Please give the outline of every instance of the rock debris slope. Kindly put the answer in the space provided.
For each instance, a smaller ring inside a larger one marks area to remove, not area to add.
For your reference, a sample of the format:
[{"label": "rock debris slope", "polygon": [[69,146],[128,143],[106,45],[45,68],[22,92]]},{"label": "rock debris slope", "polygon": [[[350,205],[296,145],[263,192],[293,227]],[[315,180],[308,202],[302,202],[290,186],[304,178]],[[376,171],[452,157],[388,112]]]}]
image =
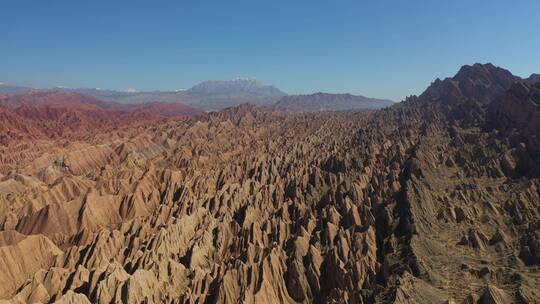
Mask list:
[{"label": "rock debris slope", "polygon": [[411,97],[397,106],[374,112],[291,114],[244,105],[189,119],[116,130],[69,142],[42,140],[20,148],[16,156],[2,155],[2,161],[9,160],[11,170],[4,170],[0,179],[0,297],[7,303],[337,303],[538,303],[540,299],[540,215],[538,86],[488,64],[464,67],[455,77],[436,81],[420,97]]}]

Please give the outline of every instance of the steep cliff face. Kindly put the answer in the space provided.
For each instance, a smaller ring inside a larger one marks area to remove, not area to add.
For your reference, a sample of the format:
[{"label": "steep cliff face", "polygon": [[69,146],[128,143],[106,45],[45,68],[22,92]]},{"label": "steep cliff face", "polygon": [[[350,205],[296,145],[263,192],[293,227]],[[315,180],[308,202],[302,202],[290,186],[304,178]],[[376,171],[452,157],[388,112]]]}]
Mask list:
[{"label": "steep cliff face", "polygon": [[[535,87],[527,85],[527,93],[518,85],[509,85],[490,101],[476,99],[479,94],[460,91],[462,98],[449,101],[441,96],[426,94],[377,112],[298,114],[284,113],[245,105],[190,119],[117,130],[70,142],[37,141],[9,159],[20,166],[0,178],[0,250],[7,262],[0,265],[0,279],[11,283],[0,289],[0,298],[14,302],[119,303],[163,302],[184,303],[533,303],[540,301],[539,248],[540,186],[538,171],[538,134],[517,109],[535,101]],[[25,259],[12,258],[23,251]]]},{"label": "steep cliff face", "polygon": [[540,134],[540,82],[529,85],[522,82],[517,82],[507,91],[492,102],[489,108],[489,121],[495,126],[501,129],[508,130],[506,129],[514,128],[528,135],[532,136]]}]

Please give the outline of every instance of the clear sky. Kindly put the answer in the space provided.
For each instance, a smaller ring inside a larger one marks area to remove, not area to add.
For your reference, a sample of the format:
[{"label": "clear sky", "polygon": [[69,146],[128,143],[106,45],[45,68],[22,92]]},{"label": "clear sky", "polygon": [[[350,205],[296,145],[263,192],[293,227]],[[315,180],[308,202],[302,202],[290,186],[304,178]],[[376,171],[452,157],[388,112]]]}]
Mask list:
[{"label": "clear sky", "polygon": [[437,0],[323,1],[254,1],[233,0],[227,1],[68,1],[18,0],[2,2],[0,9],[0,82],[39,87],[59,86],[149,90],[170,90],[187,88],[203,80],[254,77],[268,84],[272,84],[288,93],[343,92],[400,100],[407,95],[420,93],[434,78],[454,75],[461,65],[479,62],[490,62],[509,69],[516,75],[525,76],[540,70],[540,0],[474,0],[442,1]]}]

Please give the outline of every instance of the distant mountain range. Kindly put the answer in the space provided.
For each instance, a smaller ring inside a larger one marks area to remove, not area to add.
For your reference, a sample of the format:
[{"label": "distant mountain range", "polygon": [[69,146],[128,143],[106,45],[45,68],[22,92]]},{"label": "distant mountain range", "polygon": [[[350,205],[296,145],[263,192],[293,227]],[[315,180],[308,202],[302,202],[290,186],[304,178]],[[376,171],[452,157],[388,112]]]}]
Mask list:
[{"label": "distant mountain range", "polygon": [[393,105],[393,101],[382,99],[369,98],[367,97],[348,94],[337,94],[323,93],[319,92],[314,94],[306,95],[291,95],[281,98],[275,105],[276,108],[294,112],[307,112],[330,111],[356,110],[363,109],[378,109]]},{"label": "distant mountain range", "polygon": [[[91,88],[75,88],[75,89],[59,87],[53,89],[84,94],[89,95],[104,101],[114,102],[122,104],[141,104],[151,102],[173,103],[178,102],[194,107],[206,110],[217,110],[247,102],[258,105],[271,105],[287,94],[272,86],[265,85],[256,80],[248,78],[239,78],[232,80],[205,81],[187,90],[179,91],[159,91],[133,92],[110,90],[106,90]],[[2,84],[0,87],[0,93],[15,94],[36,90],[32,88]]]},{"label": "distant mountain range", "polygon": [[204,110],[217,110],[238,105],[244,103],[267,106],[274,106],[278,109],[295,112],[337,111],[367,109],[377,109],[392,105],[392,101],[348,94],[339,94],[319,93],[308,95],[288,95],[274,86],[264,84],[252,78],[238,78],[231,80],[219,80],[205,81],[196,85],[189,89],[178,91],[153,91],[139,92],[107,90],[92,88],[73,88],[58,87],[51,89],[35,89],[27,87],[0,84],[0,94],[19,94],[31,91],[60,91],[88,95],[105,102],[111,102],[123,105],[138,105],[148,103],[181,103],[188,106]]},{"label": "distant mountain range", "polygon": [[0,83],[0,94],[17,94],[27,92],[35,89],[27,87],[13,85],[2,83]]},{"label": "distant mountain range", "polygon": [[253,79],[237,78],[237,79],[225,81],[221,80],[215,81],[205,81],[185,91],[179,92],[182,96],[185,103],[189,105],[205,109],[220,109],[244,103],[250,103],[258,105],[272,105],[278,100],[286,94],[273,86],[265,85],[258,81]]}]

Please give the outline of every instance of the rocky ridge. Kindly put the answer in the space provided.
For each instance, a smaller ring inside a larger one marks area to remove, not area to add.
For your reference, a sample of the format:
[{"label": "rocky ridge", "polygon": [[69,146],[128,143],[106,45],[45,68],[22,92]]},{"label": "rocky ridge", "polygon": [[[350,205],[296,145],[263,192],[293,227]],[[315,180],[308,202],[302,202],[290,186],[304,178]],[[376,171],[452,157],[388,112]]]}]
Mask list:
[{"label": "rocky ridge", "polygon": [[[0,298],[10,302],[121,303],[161,302],[178,303],[539,303],[540,199],[538,126],[533,118],[539,113],[536,85],[508,75],[507,71],[486,64],[462,69],[455,77],[433,84],[425,93],[395,106],[375,112],[291,114],[245,105],[193,118],[113,131],[62,144],[48,140],[38,141],[31,147],[22,147],[13,162],[21,164],[0,178],[0,254],[5,262],[1,266]],[[25,259],[15,259],[21,252],[32,253]]]},{"label": "rocky ridge", "polygon": [[282,97],[274,106],[278,109],[293,112],[312,112],[335,111],[358,110],[372,110],[379,109],[393,105],[395,103],[389,100],[371,98],[349,94],[342,94],[316,93],[315,94],[305,95],[290,95]]}]

